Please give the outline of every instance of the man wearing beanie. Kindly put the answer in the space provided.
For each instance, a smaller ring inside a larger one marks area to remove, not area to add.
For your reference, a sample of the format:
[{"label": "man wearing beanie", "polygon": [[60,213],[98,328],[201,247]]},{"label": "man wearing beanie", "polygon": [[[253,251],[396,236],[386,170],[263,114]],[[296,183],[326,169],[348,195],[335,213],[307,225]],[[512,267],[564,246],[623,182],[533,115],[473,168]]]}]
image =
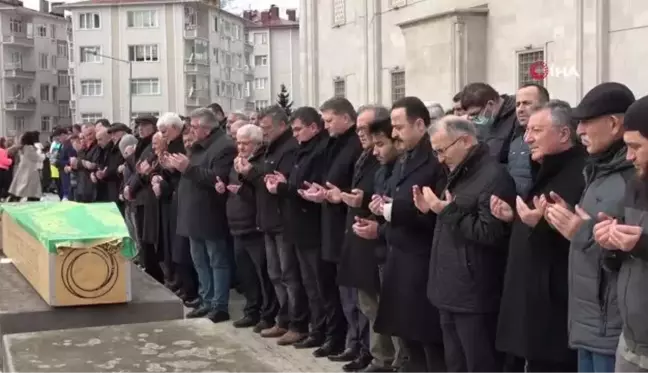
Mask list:
[{"label": "man wearing beanie", "polygon": [[[645,287],[648,283],[648,238],[645,233],[648,228],[648,186],[646,177],[648,176],[648,97],[643,97],[630,106],[626,112],[624,124],[625,129],[624,140],[627,146],[627,159],[633,163],[636,170],[635,176],[626,187],[624,199],[614,214],[599,213],[593,231],[596,242],[607,251],[606,265],[609,269],[618,269],[618,305],[623,323],[623,327],[616,354],[615,372],[648,372],[648,291]],[[602,196],[604,200],[608,197]]]},{"label": "man wearing beanie", "polygon": [[634,176],[632,163],[626,159],[627,148],[623,140],[624,113],[635,100],[633,93],[623,84],[608,82],[596,86],[585,95],[579,105],[573,111],[573,118],[578,122],[577,133],[589,156],[584,169],[585,189],[578,205],[570,207],[558,194],[552,193],[546,213],[547,221],[570,241],[569,268],[569,303],[568,326],[570,347],[578,351],[578,372],[614,372],[615,354],[622,323],[616,302],[616,274],[603,269],[603,249],[592,239],[595,217],[600,213],[610,214],[623,199],[626,185]]}]

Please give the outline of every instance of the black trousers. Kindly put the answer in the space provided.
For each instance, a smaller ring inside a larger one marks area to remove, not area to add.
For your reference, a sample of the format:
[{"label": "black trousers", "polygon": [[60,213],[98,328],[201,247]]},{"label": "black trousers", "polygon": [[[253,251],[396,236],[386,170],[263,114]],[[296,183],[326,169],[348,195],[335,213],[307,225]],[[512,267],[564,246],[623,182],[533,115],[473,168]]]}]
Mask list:
[{"label": "black trousers", "polygon": [[144,268],[146,273],[162,284],[164,284],[164,273],[161,267],[159,257],[155,245],[142,241],[144,225],[144,206],[136,206],[135,219],[136,219],[135,226],[137,233],[137,238],[140,242],[140,246],[139,259],[140,263]]},{"label": "black trousers", "polygon": [[[14,195],[9,195],[8,202],[20,202],[21,198],[22,197],[12,196]],[[42,200],[40,198],[32,197],[28,197],[27,200],[27,201],[31,202],[38,201]]]},{"label": "black trousers", "polygon": [[321,273],[322,260],[321,257],[321,251],[319,247],[297,247],[296,254],[301,275],[301,279],[308,301],[308,309],[310,313],[310,337],[322,340],[326,337],[327,316],[325,306]]},{"label": "black trousers", "polygon": [[444,346],[441,344],[425,344],[419,341],[407,340],[403,340],[403,344],[406,350],[408,357],[399,371],[412,372],[455,372],[452,370],[446,370],[446,365],[444,361]]},{"label": "black trousers", "polygon": [[239,285],[246,300],[244,311],[244,315],[274,324],[279,308],[279,306],[273,285],[268,276],[266,255],[265,250],[265,240],[263,234],[259,233],[252,233],[250,234],[233,236],[235,258]]},{"label": "black trousers", "polygon": [[502,355],[495,348],[495,342],[497,323],[497,313],[482,314],[470,313],[456,313],[443,310],[439,310],[447,368],[451,372],[494,372],[501,371],[503,366]]},{"label": "black trousers", "polygon": [[175,271],[175,281],[179,288],[181,288],[185,294],[187,300],[192,300],[198,298],[198,278],[193,263],[190,259],[189,250],[189,238],[176,235],[174,239],[173,248],[173,260]]},{"label": "black trousers", "polygon": [[286,242],[282,234],[278,233],[265,233],[265,244],[267,262],[268,276],[273,285],[278,300],[279,306],[277,321],[279,327],[291,330],[300,333],[309,333],[308,324],[309,314],[308,303],[304,288],[302,284],[300,269],[295,246]]},{"label": "black trousers", "polygon": [[321,266],[320,277],[320,285],[323,296],[326,315],[326,339],[345,346],[347,337],[347,324],[340,298],[340,291],[337,282],[337,263],[325,261],[320,259]]}]

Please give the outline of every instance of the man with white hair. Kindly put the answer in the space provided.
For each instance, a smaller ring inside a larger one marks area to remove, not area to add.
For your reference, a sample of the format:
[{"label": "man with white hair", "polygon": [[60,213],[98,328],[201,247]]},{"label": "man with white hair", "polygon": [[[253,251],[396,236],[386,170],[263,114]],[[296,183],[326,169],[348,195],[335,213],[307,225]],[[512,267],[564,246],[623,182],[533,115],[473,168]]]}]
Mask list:
[{"label": "man with white hair", "polygon": [[214,190],[214,182],[219,179],[229,184],[229,175],[236,153],[235,145],[221,127],[214,113],[209,108],[201,108],[192,112],[190,128],[195,141],[192,147],[190,158],[180,152],[168,155],[168,165],[182,174],[178,188],[178,201],[177,234],[189,238],[191,256],[198,275],[201,305],[186,316],[189,317],[207,317],[214,322],[221,322],[231,319],[228,311],[231,274],[231,258],[227,241],[228,228],[225,210],[226,198]]},{"label": "man with white hair", "polygon": [[[168,223],[162,233],[160,245],[164,253],[164,262],[166,269],[166,275],[169,288],[184,301],[186,307],[196,307],[201,304],[197,291],[197,277],[190,254],[189,243],[187,239],[176,234],[176,229],[178,201],[178,187],[182,174],[170,166],[168,157],[162,155],[159,161],[165,172],[160,172],[158,181],[165,189],[164,197],[160,199],[160,206],[163,217]],[[176,154],[185,154],[185,148],[183,144],[182,134],[186,124],[177,113],[168,112],[160,116],[156,124],[159,133],[167,143],[167,153]]]},{"label": "man with white hair", "polygon": [[[264,234],[257,229],[256,214],[255,186],[250,183],[242,183],[239,179],[237,170],[232,166],[228,185],[219,178],[215,186],[217,192],[227,196],[227,215],[230,231],[233,237],[233,242],[238,282],[246,301],[243,311],[243,317],[232,324],[237,328],[254,327],[259,331],[267,328],[274,323],[279,307],[272,283],[269,278],[266,259]],[[230,127],[237,142],[238,157],[244,157],[254,166],[259,167],[265,150],[262,130],[257,126],[248,123],[237,129],[238,124],[244,121],[237,121]]]},{"label": "man with white hair", "polygon": [[[429,127],[432,150],[440,161],[451,170],[443,194],[438,195],[428,187],[414,188],[414,203],[423,214],[437,214],[428,279],[428,297],[433,305],[439,309],[446,361],[448,371],[465,371],[470,372],[501,371],[501,362],[495,347],[495,333],[502,287],[502,274],[505,268],[509,233],[509,225],[493,216],[490,211],[491,194],[511,204],[516,196],[515,183],[505,167],[489,155],[488,146],[477,139],[477,130],[471,121],[455,116],[446,116]],[[460,260],[457,253],[464,253],[467,262]]]},{"label": "man with white hair", "polygon": [[[246,120],[238,120],[228,125],[227,131],[229,136],[236,140],[237,132],[240,128],[248,124]],[[250,130],[246,130],[247,133]]]}]

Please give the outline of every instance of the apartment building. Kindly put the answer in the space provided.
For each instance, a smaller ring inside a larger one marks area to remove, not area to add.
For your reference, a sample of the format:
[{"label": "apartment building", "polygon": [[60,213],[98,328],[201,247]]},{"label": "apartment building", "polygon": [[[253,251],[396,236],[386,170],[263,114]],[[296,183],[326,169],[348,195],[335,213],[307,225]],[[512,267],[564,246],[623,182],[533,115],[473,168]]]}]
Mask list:
[{"label": "apartment building", "polygon": [[246,108],[245,83],[253,78],[245,69],[245,53],[251,54],[251,46],[246,44],[243,19],[220,9],[218,1],[136,0],[125,2],[117,0],[68,2],[60,7],[71,12],[73,48],[70,55],[70,74],[74,83],[75,119],[79,122],[92,122],[100,118],[123,122],[142,114],[158,114],[168,111],[185,113],[213,102],[219,102],[225,111],[240,110]]},{"label": "apartment building", "polygon": [[249,21],[247,25],[248,31],[248,40],[254,47],[253,54],[248,63],[253,71],[254,79],[251,84],[246,85],[246,92],[252,95],[256,109],[261,109],[275,103],[283,84],[290,95],[295,107],[299,106],[301,97],[300,86],[300,59],[299,36],[299,23],[296,17],[296,9],[286,9],[286,18],[280,17],[280,9],[276,6],[272,5],[268,11],[245,11],[242,17]]},{"label": "apartment building", "polygon": [[68,75],[67,36],[69,24],[63,16],[49,13],[48,3],[42,1],[40,11],[25,8],[19,0],[9,2],[0,2],[0,27],[2,31],[2,43],[0,47],[0,59],[3,64],[1,80],[0,99],[2,103],[2,118],[0,118],[0,135],[7,137],[14,137],[30,130],[40,130],[44,141],[55,125],[71,125],[69,105],[70,95]]},{"label": "apartment building", "polygon": [[[635,0],[550,0],[539,2],[523,0],[345,0],[318,1],[300,0],[301,45],[304,49],[302,90],[305,104],[316,105],[333,95],[346,96],[355,104],[372,103],[388,104],[405,95],[416,95],[427,101],[436,101],[448,106],[453,95],[469,82],[486,81],[503,93],[513,93],[522,83],[533,82],[544,84],[553,96],[576,104],[590,88],[601,82],[613,80],[626,83],[638,97],[648,92],[648,71],[643,67],[648,47],[643,41],[648,35],[648,2]],[[531,74],[533,67],[547,67],[547,72]]]}]

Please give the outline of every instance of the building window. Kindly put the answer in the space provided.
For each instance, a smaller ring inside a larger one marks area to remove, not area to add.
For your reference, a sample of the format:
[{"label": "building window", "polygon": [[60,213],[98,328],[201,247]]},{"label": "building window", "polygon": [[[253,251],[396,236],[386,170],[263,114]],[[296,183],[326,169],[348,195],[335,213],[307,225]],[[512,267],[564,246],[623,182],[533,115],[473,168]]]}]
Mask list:
[{"label": "building window", "polygon": [[133,95],[143,96],[160,94],[160,90],[159,79],[155,78],[146,78],[142,79],[133,79],[131,83],[131,91]]},{"label": "building window", "polygon": [[334,96],[337,97],[346,97],[346,84],[345,80],[341,79],[338,79],[334,80]]},{"label": "building window", "polygon": [[47,70],[48,68],[49,59],[49,55],[45,53],[39,53],[39,68],[42,70]]},{"label": "building window", "polygon": [[220,23],[218,15],[213,17],[214,21],[214,31],[217,32],[219,31],[219,23]]},{"label": "building window", "polygon": [[79,29],[83,29],[87,30],[94,29],[99,29],[101,24],[100,23],[100,15],[97,13],[80,13],[79,16]]},{"label": "building window", "polygon": [[214,60],[215,64],[219,64],[220,63],[219,60],[220,60],[219,58],[220,52],[218,48],[213,48],[213,52]]},{"label": "building window", "polygon": [[405,97],[405,71],[394,71],[391,75],[391,88],[392,102],[394,102],[404,97]]},{"label": "building window", "polygon": [[21,84],[13,84],[12,87],[12,99],[14,99],[19,100],[24,98],[24,86]]},{"label": "building window", "polygon": [[50,27],[50,36],[52,39],[56,39],[56,26],[55,24],[51,24]]},{"label": "building window", "polygon": [[[531,73],[531,69],[536,66],[540,69],[544,69],[544,65],[540,65],[539,62],[544,63],[544,50],[529,51],[519,52],[517,56],[518,60],[518,88],[529,83],[544,85],[544,79],[534,79]],[[545,75],[544,71],[537,71],[538,75]]]},{"label": "building window", "polygon": [[268,62],[268,56],[266,55],[257,55],[259,56],[255,56],[255,66],[267,66]]},{"label": "building window", "polygon": [[65,71],[58,71],[58,85],[62,87],[67,87],[69,84],[69,76],[67,72]]},{"label": "building window", "polygon": [[127,11],[127,27],[132,28],[153,28],[158,26],[157,11],[155,10],[144,10],[140,11]]},{"label": "building window", "polygon": [[346,16],[345,11],[346,13],[345,4],[346,0],[333,0],[333,22],[334,26],[339,26],[345,24],[346,20],[345,21]]},{"label": "building window", "polygon": [[268,107],[269,105],[269,101],[267,100],[256,100],[255,103],[256,110],[259,111],[264,109]]},{"label": "building window", "polygon": [[13,33],[23,33],[23,24],[22,20],[11,18],[10,21],[10,31]]},{"label": "building window", "polygon": [[51,127],[52,121],[50,116],[42,116],[41,119],[41,131],[45,132],[49,132],[51,129]]},{"label": "building window", "polygon": [[102,87],[102,81],[98,79],[89,79],[85,80],[81,80],[81,96],[102,96],[103,92]]},{"label": "building window", "polygon": [[398,8],[403,7],[407,5],[407,0],[389,0],[389,6],[392,8]]},{"label": "building window", "polygon": [[49,95],[50,86],[47,84],[41,84],[40,87],[40,100],[44,102],[49,102],[50,100],[50,93]]},{"label": "building window", "polygon": [[268,34],[264,32],[265,33],[255,33],[253,34],[254,40],[254,44],[260,45],[264,45],[268,43]]},{"label": "building window", "polygon": [[70,105],[68,101],[60,101],[58,105],[58,116],[62,118],[66,118],[71,116],[70,113]]},{"label": "building window", "polygon": [[258,90],[265,89],[268,81],[268,78],[258,78],[254,79],[254,86],[255,90]]},{"label": "building window", "polygon": [[58,100],[58,87],[56,86],[52,86],[52,100],[53,102],[57,102]]},{"label": "building window", "polygon": [[82,123],[86,124],[87,123],[93,124],[100,119],[104,118],[103,117],[102,113],[82,113],[81,115],[81,119]]},{"label": "building window", "polygon": [[189,63],[209,63],[209,43],[204,40],[195,40],[187,43],[185,47],[186,58]]},{"label": "building window", "polygon": [[11,61],[7,68],[12,69],[22,69],[22,63],[23,59],[22,57],[22,53],[18,52],[11,52],[10,59]]},{"label": "building window", "polygon": [[219,97],[220,95],[221,97],[221,92],[220,88],[221,88],[219,80],[214,80],[215,96]]},{"label": "building window", "polygon": [[20,133],[24,132],[25,126],[25,118],[20,116],[16,116],[18,117],[14,117],[14,130],[19,133]]},{"label": "building window", "polygon": [[65,41],[57,41],[57,53],[58,57],[67,58],[68,56],[68,43]]},{"label": "building window", "polygon": [[142,62],[155,62],[159,60],[158,50],[158,46],[155,44],[147,44],[143,45],[133,45],[129,46],[129,61]]},{"label": "building window", "polygon": [[37,36],[40,37],[46,37],[47,35],[47,29],[46,25],[38,25],[37,28]]},{"label": "building window", "polygon": [[245,84],[245,97],[249,97],[251,96],[251,92],[252,82],[250,81],[246,81]]},{"label": "building window", "polygon": [[57,67],[57,56],[55,55],[51,55],[51,69],[56,69]]},{"label": "building window", "polygon": [[80,49],[80,63],[100,63],[102,60],[101,56],[98,55],[101,54],[101,46],[81,46]]}]

